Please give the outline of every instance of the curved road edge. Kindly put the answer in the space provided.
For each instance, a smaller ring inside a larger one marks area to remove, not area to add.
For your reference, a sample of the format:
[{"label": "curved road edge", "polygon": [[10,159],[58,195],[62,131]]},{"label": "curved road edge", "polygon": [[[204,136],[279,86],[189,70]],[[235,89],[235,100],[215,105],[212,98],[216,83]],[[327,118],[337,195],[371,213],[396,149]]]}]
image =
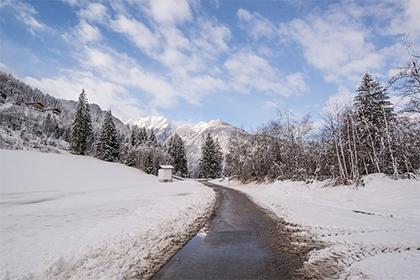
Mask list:
[{"label": "curved road edge", "polygon": [[172,246],[166,248],[160,252],[159,259],[146,271],[141,275],[134,275],[136,276],[127,278],[128,279],[150,279],[158,272],[192,239],[196,236],[201,229],[205,228],[207,224],[211,221],[215,213],[215,211],[219,202],[219,193],[213,189],[215,196],[212,203],[210,203],[209,207],[204,211],[203,215],[199,216],[192,224],[189,228],[186,229],[183,235],[177,236],[171,241]]}]

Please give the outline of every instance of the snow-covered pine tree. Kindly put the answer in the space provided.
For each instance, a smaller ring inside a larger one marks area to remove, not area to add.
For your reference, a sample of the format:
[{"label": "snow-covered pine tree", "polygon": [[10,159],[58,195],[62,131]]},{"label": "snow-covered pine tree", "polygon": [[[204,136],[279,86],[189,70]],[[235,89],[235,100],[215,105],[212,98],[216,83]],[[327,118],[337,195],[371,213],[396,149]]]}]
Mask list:
[{"label": "snow-covered pine tree", "polygon": [[356,117],[356,126],[360,136],[359,149],[362,161],[366,163],[370,163],[366,168],[369,173],[378,172],[396,173],[396,163],[392,149],[393,143],[392,137],[393,125],[395,122],[395,115],[393,111],[392,103],[389,101],[389,97],[386,90],[368,72],[364,76],[354,99],[354,105]]},{"label": "snow-covered pine tree", "polygon": [[216,177],[218,177],[222,176],[223,172],[223,155],[221,147],[218,139],[216,139],[215,142],[215,163]]},{"label": "snow-covered pine tree", "polygon": [[86,94],[84,88],[79,97],[72,129],[71,136],[71,149],[75,154],[79,154],[84,155],[88,147],[90,137],[92,136],[92,125],[89,107],[87,100]]},{"label": "snow-covered pine tree", "polygon": [[103,160],[110,161],[114,161],[118,159],[119,153],[119,143],[117,137],[117,132],[114,123],[112,119],[112,115],[111,111],[108,111],[105,116],[104,122],[102,125],[99,135],[96,147],[96,157]]},{"label": "snow-covered pine tree", "polygon": [[220,149],[220,145],[214,141],[209,132],[205,140],[204,144],[202,146],[202,153],[199,164],[200,172],[200,176],[204,178],[216,178],[221,175],[222,167],[222,156],[221,158],[222,153]]},{"label": "snow-covered pine tree", "polygon": [[153,158],[151,153],[147,153],[144,164],[144,171],[148,174],[153,174],[155,168],[154,165]]},{"label": "snow-covered pine tree", "polygon": [[135,147],[136,146],[140,144],[139,141],[139,132],[140,132],[139,128],[135,125],[131,128],[130,137],[130,142],[131,146]]},{"label": "snow-covered pine tree", "polygon": [[134,147],[129,143],[123,143],[120,148],[120,157],[119,155],[120,162],[128,166],[135,166],[136,164],[136,155]]},{"label": "snow-covered pine tree", "polygon": [[138,134],[138,138],[139,144],[145,144],[147,141],[148,136],[147,135],[147,131],[145,127],[144,127],[140,129],[139,128]]},{"label": "snow-covered pine tree", "polygon": [[170,138],[169,142],[168,149],[167,149],[173,160],[174,170],[175,173],[180,175],[184,177],[187,176],[188,172],[186,155],[184,143],[180,136],[176,133]]},{"label": "snow-covered pine tree", "polygon": [[150,133],[147,140],[148,144],[152,146],[156,147],[158,143],[157,144],[157,139],[154,131],[153,128],[150,132]]}]

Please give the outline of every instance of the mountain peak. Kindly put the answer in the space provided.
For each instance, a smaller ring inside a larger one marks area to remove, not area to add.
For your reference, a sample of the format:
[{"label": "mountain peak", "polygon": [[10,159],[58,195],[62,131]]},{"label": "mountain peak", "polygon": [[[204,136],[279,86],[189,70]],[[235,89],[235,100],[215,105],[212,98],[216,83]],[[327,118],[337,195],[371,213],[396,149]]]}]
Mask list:
[{"label": "mountain peak", "polygon": [[136,125],[139,127],[144,127],[147,129],[162,130],[171,129],[172,125],[170,121],[166,117],[160,116],[149,116],[147,117],[142,117],[137,119],[131,120],[130,120],[126,123],[132,125]]},{"label": "mountain peak", "polygon": [[201,133],[210,128],[220,127],[224,127],[228,126],[231,127],[231,125],[219,119],[215,119],[217,120],[211,120],[208,122],[200,122],[198,123],[194,126],[192,128],[195,132],[200,133]]}]

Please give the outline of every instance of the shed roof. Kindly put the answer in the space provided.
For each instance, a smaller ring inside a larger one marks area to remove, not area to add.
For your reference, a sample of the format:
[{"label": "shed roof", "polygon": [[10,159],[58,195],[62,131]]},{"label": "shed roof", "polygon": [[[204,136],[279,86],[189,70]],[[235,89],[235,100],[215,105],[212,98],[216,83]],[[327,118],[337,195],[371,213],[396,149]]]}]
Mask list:
[{"label": "shed roof", "polygon": [[165,169],[172,169],[175,168],[171,165],[160,165],[160,168]]}]

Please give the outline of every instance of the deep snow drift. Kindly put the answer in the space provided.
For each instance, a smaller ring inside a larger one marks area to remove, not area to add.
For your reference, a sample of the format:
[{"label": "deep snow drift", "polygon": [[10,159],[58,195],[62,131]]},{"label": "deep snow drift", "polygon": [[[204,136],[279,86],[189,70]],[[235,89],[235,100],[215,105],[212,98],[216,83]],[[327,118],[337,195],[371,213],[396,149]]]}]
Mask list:
[{"label": "deep snow drift", "polygon": [[269,184],[251,184],[243,185],[233,182],[221,182],[223,184],[245,192],[259,204],[271,210],[290,223],[298,224],[307,232],[315,236],[326,243],[327,248],[317,251],[311,252],[310,263],[326,261],[331,264],[335,264],[342,268],[341,278],[360,279],[418,279],[420,271],[420,180],[401,180],[395,181],[381,174],[373,174],[364,178],[366,185],[362,187],[346,186],[324,187],[325,182],[317,182],[310,184],[288,181]]},{"label": "deep snow drift", "polygon": [[38,279],[52,278],[91,279],[117,279],[143,276],[150,272],[150,268],[157,263],[161,262],[162,252],[179,245],[179,237],[185,235],[188,230],[192,231],[200,217],[205,216],[214,201],[214,194],[212,190],[194,181],[186,181],[160,184],[155,176],[147,175],[140,171],[117,163],[109,163],[85,156],[79,156],[22,151],[0,150],[0,279],[32,277]]}]

